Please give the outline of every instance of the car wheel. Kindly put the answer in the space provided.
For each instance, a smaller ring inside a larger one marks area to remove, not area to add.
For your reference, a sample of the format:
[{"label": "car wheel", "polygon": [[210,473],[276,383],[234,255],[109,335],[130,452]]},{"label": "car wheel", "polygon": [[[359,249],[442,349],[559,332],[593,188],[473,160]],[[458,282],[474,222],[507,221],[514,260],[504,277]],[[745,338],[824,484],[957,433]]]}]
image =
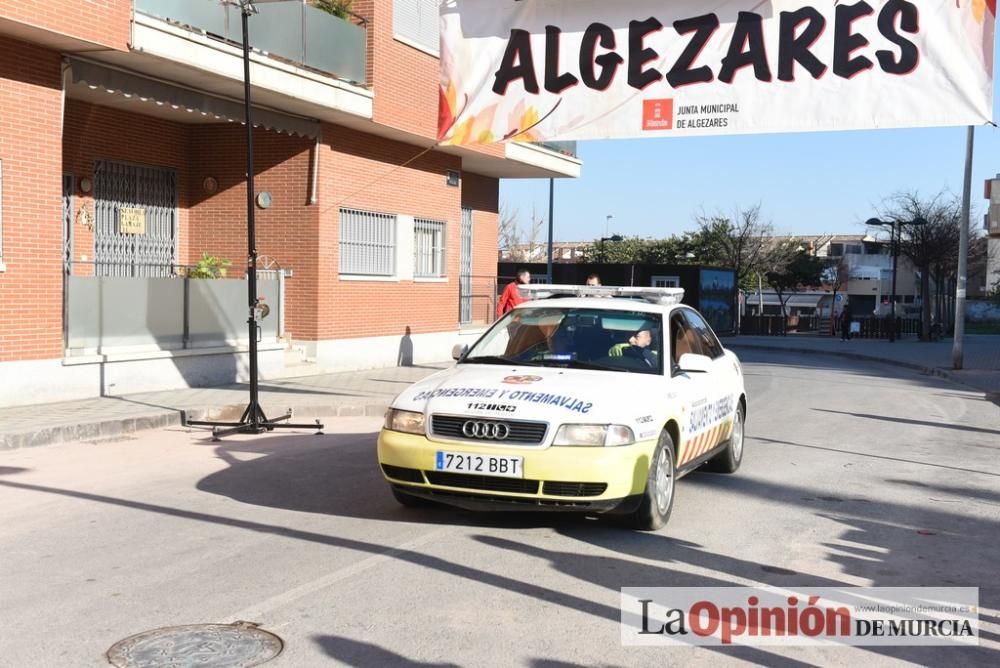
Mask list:
[{"label": "car wheel", "polygon": [[731,438],[723,451],[709,461],[706,466],[707,470],[722,473],[735,473],[739,468],[742,460],[744,448],[744,437],[745,411],[742,403],[739,403],[735,414]]},{"label": "car wheel", "polygon": [[409,494],[400,490],[393,486],[391,490],[394,497],[398,503],[406,507],[413,508],[424,508],[434,505],[434,502],[424,498]]},{"label": "car wheel", "polygon": [[646,486],[640,505],[631,518],[633,527],[645,531],[654,531],[660,529],[667,523],[672,509],[675,486],[675,455],[673,439],[665,429],[661,434],[652,458],[647,478]]}]

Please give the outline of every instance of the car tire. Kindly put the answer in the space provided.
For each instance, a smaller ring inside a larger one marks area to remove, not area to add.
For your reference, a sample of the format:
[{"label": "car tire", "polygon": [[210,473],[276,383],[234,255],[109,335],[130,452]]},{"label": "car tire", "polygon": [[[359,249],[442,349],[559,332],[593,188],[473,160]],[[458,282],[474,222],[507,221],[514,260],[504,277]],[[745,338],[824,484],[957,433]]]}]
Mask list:
[{"label": "car tire", "polygon": [[710,460],[706,465],[706,470],[721,473],[731,474],[737,471],[741,464],[744,450],[745,428],[745,410],[741,401],[735,413],[732,434],[724,450]]},{"label": "car tire", "polygon": [[409,494],[400,490],[395,487],[391,487],[391,490],[394,497],[399,504],[405,507],[412,508],[425,508],[434,505],[434,502],[424,498]]},{"label": "car tire", "polygon": [[675,451],[672,437],[665,429],[661,434],[652,458],[647,477],[646,486],[639,506],[631,517],[631,525],[636,529],[644,531],[654,531],[663,527],[667,522],[671,514],[676,483]]}]

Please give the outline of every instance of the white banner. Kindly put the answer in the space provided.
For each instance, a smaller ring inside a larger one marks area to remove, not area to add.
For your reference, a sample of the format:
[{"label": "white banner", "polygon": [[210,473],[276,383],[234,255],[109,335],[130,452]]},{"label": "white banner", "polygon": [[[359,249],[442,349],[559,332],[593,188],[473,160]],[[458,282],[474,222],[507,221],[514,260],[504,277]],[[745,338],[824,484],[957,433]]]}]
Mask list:
[{"label": "white banner", "polygon": [[992,120],[993,52],[996,0],[896,0],[864,2],[781,0],[446,0],[441,5],[441,84],[438,137],[446,144],[787,132],[960,125],[975,125]]}]

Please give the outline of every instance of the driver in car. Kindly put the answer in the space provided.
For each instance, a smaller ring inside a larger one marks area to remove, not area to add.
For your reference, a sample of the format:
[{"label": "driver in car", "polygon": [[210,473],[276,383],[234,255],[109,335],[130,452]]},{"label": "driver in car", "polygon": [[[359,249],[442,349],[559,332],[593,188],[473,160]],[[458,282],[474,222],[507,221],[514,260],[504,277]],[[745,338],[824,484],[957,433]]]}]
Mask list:
[{"label": "driver in car", "polygon": [[656,368],[658,364],[657,358],[655,352],[650,348],[653,341],[653,336],[650,326],[644,325],[633,334],[626,343],[619,344],[615,346],[609,351],[609,355],[613,357],[627,357],[641,359],[649,368]]}]

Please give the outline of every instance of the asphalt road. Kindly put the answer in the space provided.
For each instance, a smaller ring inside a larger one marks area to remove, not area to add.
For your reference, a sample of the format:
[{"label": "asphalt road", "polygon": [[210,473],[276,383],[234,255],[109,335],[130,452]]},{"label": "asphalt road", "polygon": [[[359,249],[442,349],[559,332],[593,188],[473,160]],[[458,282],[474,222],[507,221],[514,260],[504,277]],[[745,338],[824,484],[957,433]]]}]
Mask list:
[{"label": "asphalt road", "polygon": [[[105,666],[104,652],[118,639],[159,626],[250,620],[283,637],[287,648],[270,666],[635,666],[758,664],[775,665],[1000,665],[1000,409],[942,380],[862,362],[749,351],[743,355],[750,397],[745,464],[736,476],[696,473],[680,481],[671,523],[660,533],[634,533],[606,520],[550,515],[477,515],[445,509],[414,511],[397,507],[375,468],[376,418],[342,418],[329,422],[327,436],[281,434],[210,442],[204,434],[177,428],[120,441],[71,444],[0,453],[0,666]],[[980,586],[984,630],[979,648],[623,648],[619,640],[619,589],[624,586],[724,586],[758,583],[779,585]]]}]

